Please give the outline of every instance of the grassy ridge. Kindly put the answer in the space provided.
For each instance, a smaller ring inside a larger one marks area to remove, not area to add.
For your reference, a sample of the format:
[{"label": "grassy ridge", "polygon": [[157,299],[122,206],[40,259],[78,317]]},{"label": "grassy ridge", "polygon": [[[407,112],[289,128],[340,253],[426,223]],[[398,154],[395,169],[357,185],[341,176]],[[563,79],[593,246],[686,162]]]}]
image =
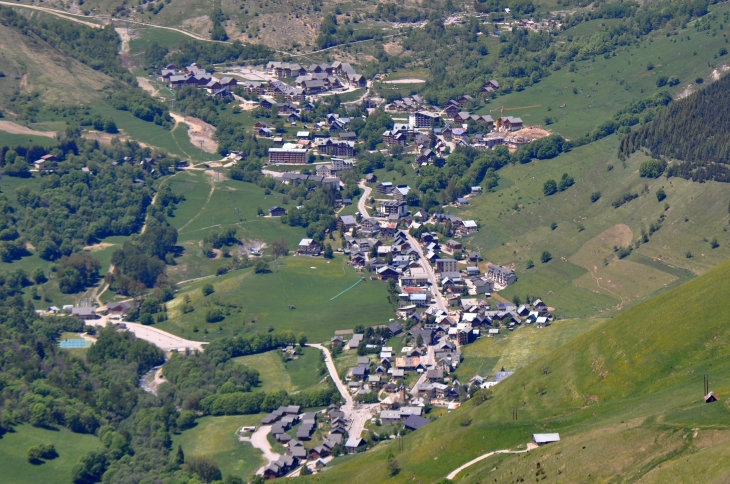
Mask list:
[{"label": "grassy ridge", "polygon": [[[433,481],[485,451],[523,446],[535,431],[561,432],[562,442],[535,450],[528,456],[503,456],[483,461],[456,478],[468,482],[501,481],[535,475],[535,461],[545,461],[548,474],[559,482],[605,482],[619,475],[628,480],[651,478],[655,483],[675,465],[686,476],[689,456],[702,467],[708,482],[721,477],[726,468],[714,464],[711,458],[724,450],[730,437],[730,411],[724,401],[730,393],[730,349],[730,328],[724,322],[730,315],[730,309],[724,302],[730,271],[730,260],[704,275],[637,306],[583,334],[546,357],[536,360],[494,388],[494,398],[478,407],[473,401],[404,439],[404,452],[397,456],[403,471],[390,481],[405,482],[415,478],[424,482]],[[320,476],[320,482],[335,482],[346,474],[354,484],[374,478],[387,482],[386,475],[360,476],[359,471],[383,461],[390,450],[387,445]],[[710,405],[702,403],[702,374],[709,374],[711,387],[721,401]],[[512,408],[518,408],[519,421],[511,420]],[[467,419],[472,419],[470,426],[461,425]]]}]

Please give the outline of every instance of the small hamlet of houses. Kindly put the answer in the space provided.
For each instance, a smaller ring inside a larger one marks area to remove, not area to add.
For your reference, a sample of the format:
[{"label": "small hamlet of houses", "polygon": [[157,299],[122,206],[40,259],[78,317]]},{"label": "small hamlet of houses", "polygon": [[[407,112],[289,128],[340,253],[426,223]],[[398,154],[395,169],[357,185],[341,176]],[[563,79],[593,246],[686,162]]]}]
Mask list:
[{"label": "small hamlet of houses", "polygon": [[[408,123],[398,123],[382,133],[384,143],[388,146],[400,145],[412,149],[416,153],[415,168],[432,164],[457,146],[471,146],[481,151],[503,145],[513,149],[548,135],[547,131],[533,127],[525,127],[521,118],[503,115],[495,120],[491,115],[474,115],[467,110],[476,100],[467,94],[450,100],[441,108],[428,105],[425,99],[416,94],[384,105],[385,112],[408,114]],[[273,78],[267,81],[243,81],[231,76],[216,77],[195,63],[181,69],[171,64],[161,70],[158,79],[174,90],[187,86],[204,89],[212,96],[223,97],[242,95],[252,95],[259,97],[258,106],[264,109],[275,110],[277,115],[293,125],[301,121],[303,113],[313,110],[316,97],[324,93],[367,87],[367,80],[347,62],[334,61],[330,64],[316,64],[306,65],[289,62],[270,61],[263,70]],[[264,121],[254,124],[254,136],[273,140],[274,144],[268,151],[270,164],[284,164],[303,165],[310,161],[310,154],[339,157],[351,157],[356,154],[357,134],[349,130],[350,118],[331,113],[323,120],[298,132],[295,140],[286,140],[276,135],[276,131]],[[482,87],[482,92],[491,95],[500,89],[499,81],[489,80]],[[279,80],[295,78],[295,86]],[[374,107],[378,104],[368,97],[367,102]]]}]

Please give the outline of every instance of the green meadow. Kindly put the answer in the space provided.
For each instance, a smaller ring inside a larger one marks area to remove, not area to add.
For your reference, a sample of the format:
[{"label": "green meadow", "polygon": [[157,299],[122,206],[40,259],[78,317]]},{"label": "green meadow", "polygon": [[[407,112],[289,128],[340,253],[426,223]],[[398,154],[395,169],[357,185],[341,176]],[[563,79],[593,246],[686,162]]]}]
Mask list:
[{"label": "green meadow", "polygon": [[[726,57],[716,57],[721,48],[726,47],[726,32],[719,35],[711,30],[699,32],[691,25],[672,36],[654,35],[637,45],[630,47],[607,59],[602,56],[574,63],[575,68],[565,68],[552,73],[537,84],[526,89],[499,96],[477,111],[481,114],[491,114],[496,120],[502,107],[506,108],[505,115],[521,117],[526,125],[539,125],[570,138],[576,138],[592,130],[634,99],[648,97],[658,90],[656,82],[660,76],[677,76],[681,82],[674,87],[665,86],[675,97],[690,86],[690,90],[698,90],[694,80],[701,76],[707,83],[714,78],[713,73],[723,74],[730,62]],[[560,33],[558,42],[570,42],[570,38],[595,32],[603,25],[609,26],[614,20],[601,19],[579,24]],[[729,7],[724,4],[713,7],[712,11],[720,14],[713,27],[726,30],[728,26],[723,24],[722,15]],[[489,56],[498,56],[499,43],[496,39]],[[545,117],[552,118],[553,124],[546,126]]]},{"label": "green meadow", "polygon": [[201,170],[183,171],[167,181],[175,193],[186,197],[169,221],[178,231],[178,243],[184,250],[182,257],[178,258],[175,266],[168,267],[168,273],[173,281],[177,282],[214,274],[217,268],[227,262],[222,259],[210,259],[203,255],[200,243],[205,236],[224,227],[236,227],[238,239],[243,242],[243,249],[247,251],[251,247],[264,247],[283,237],[287,240],[290,250],[295,250],[300,240],[306,236],[304,229],[283,224],[279,218],[261,217],[257,216],[257,210],[260,206],[267,214],[270,207],[276,205],[289,209],[294,209],[294,202],[283,203],[283,194],[273,192],[267,196],[264,189],[256,185],[229,179],[225,175],[226,169],[221,169],[221,177],[219,182],[217,170]]},{"label": "green meadow", "polygon": [[[523,302],[528,295],[541,297],[563,317],[580,318],[598,314],[610,314],[617,309],[645,300],[708,270],[730,257],[730,235],[727,231],[726,185],[713,182],[701,185],[678,178],[639,178],[638,169],[647,156],[639,152],[623,163],[616,157],[618,138],[614,135],[551,159],[508,166],[499,171],[500,185],[491,192],[470,198],[470,206],[447,210],[465,219],[475,219],[480,225],[480,231],[464,240],[468,247],[481,251],[484,261],[504,265],[515,264],[519,281],[499,293],[510,301],[517,295]],[[564,172],[575,178],[575,185],[552,196],[545,197],[541,188],[547,179],[559,180]],[[637,198],[616,209],[611,204],[625,193],[638,194]],[[613,246],[625,247],[634,244],[634,252],[624,260],[618,258]],[[649,236],[647,242],[636,243],[662,215],[661,228]],[[660,203],[654,193],[662,187],[668,197]],[[541,263],[542,251],[548,251],[553,258],[547,263]],[[709,242],[715,236],[720,245],[713,249]],[[594,191],[602,194],[596,202],[590,202]],[[535,267],[528,268],[530,260]]]},{"label": "green meadow", "polygon": [[[102,446],[101,442],[93,435],[71,433],[68,429],[56,430],[47,430],[24,424],[15,427],[14,431],[3,434],[0,438],[0,481],[9,484],[22,484],[32,482],[41,482],[54,483],[71,482],[71,470],[81,456]],[[58,454],[57,458],[49,460],[44,460],[42,464],[32,464],[27,461],[26,452],[29,447],[49,443],[54,445]]]},{"label": "green meadow", "polygon": [[500,336],[496,338],[489,338],[483,337],[471,344],[462,347],[462,353],[463,361],[456,370],[460,381],[466,382],[475,375],[487,376],[492,375],[503,368],[507,371],[515,371],[526,366],[533,361],[547,355],[586,332],[594,328],[605,320],[597,318],[588,319],[562,320],[556,321],[546,328],[538,328],[533,325],[520,328],[511,332],[503,328]]},{"label": "green meadow", "polygon": [[[250,332],[265,331],[269,328],[290,330],[306,333],[311,342],[328,341],[337,329],[350,329],[360,324],[367,326],[385,324],[392,315],[392,310],[388,302],[385,282],[377,280],[371,281],[366,275],[355,272],[348,264],[346,259],[338,256],[329,261],[322,258],[300,257],[281,258],[271,265],[271,273],[255,274],[252,268],[233,272],[220,277],[185,284],[174,300],[167,303],[169,319],[155,326],[186,338],[204,341]],[[224,320],[218,323],[205,323],[205,315],[208,308],[221,307],[227,314]],[[202,295],[201,286],[212,282],[216,293],[206,297]],[[184,314],[181,309],[187,294],[195,311]]]},{"label": "green meadow", "polygon": [[316,369],[319,362],[321,351],[315,348],[303,347],[303,354],[284,362],[281,356],[281,350],[275,350],[263,353],[235,358],[240,362],[259,371],[261,383],[260,390],[266,392],[282,390],[292,393],[307,389],[316,389],[319,383],[323,382],[324,376],[318,374]]},{"label": "green meadow", "polygon": [[265,464],[261,452],[253,447],[250,442],[239,441],[238,430],[245,425],[257,425],[263,415],[245,415],[241,416],[202,417],[197,419],[195,427],[173,436],[172,448],[176,449],[180,444],[186,457],[207,457],[215,461],[224,476],[231,475],[244,478],[252,474],[261,466]]}]

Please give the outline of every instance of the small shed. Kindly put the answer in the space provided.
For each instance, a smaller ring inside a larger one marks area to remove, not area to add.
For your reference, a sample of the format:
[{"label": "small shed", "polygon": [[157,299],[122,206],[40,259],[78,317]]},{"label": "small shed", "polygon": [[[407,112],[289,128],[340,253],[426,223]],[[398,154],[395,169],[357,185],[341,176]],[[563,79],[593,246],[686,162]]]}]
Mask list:
[{"label": "small shed", "polygon": [[544,445],[549,443],[558,442],[560,441],[560,437],[558,433],[548,433],[544,434],[533,434],[533,441],[539,446]]},{"label": "small shed", "polygon": [[705,403],[710,403],[718,401],[718,399],[714,393],[715,392],[710,391],[704,398]]}]

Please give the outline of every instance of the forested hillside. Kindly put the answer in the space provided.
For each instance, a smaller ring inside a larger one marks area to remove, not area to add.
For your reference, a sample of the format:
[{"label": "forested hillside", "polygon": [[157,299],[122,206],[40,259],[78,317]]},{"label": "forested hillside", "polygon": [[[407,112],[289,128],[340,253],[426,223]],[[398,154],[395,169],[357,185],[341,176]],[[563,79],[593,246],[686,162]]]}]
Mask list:
[{"label": "forested hillside", "polygon": [[730,120],[727,115],[730,104],[730,76],[727,75],[706,88],[670,105],[668,109],[662,111],[649,123],[624,137],[621,142],[620,153],[626,157],[642,147],[648,148],[654,158],[664,157],[681,161],[669,166],[668,175],[699,181],[712,180],[726,182],[730,182],[730,169],[727,165],[730,158]]}]

